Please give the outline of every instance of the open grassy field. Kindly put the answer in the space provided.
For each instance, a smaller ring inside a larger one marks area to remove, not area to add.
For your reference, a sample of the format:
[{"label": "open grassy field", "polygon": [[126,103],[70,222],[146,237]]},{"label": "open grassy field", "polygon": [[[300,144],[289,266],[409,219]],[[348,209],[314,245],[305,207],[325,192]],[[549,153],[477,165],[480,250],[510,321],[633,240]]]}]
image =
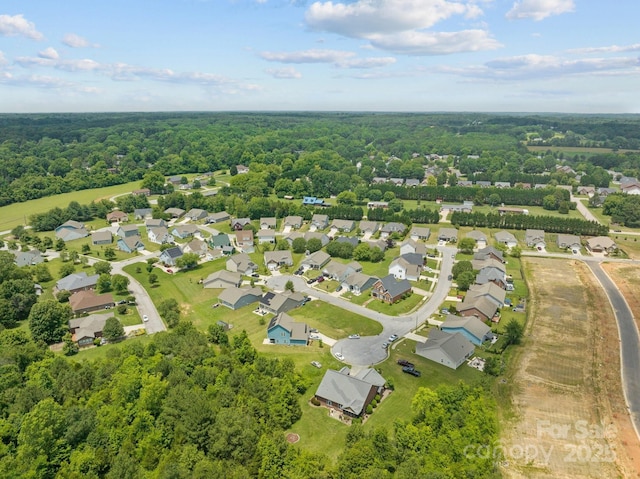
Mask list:
[{"label": "open grassy field", "polygon": [[[587,157],[602,154],[615,152],[610,148],[577,147],[545,146],[527,146],[527,150],[534,152],[545,152],[549,150],[553,152],[564,153],[569,156],[579,155]],[[637,150],[617,150],[618,153],[623,153],[628,151],[632,152]]]},{"label": "open grassy field", "polygon": [[[603,358],[599,356],[603,321],[613,321],[608,302],[586,268],[582,263],[539,258],[526,258],[526,262],[532,297],[523,345],[515,355],[515,366],[506,379],[513,395],[511,405],[502,403],[502,413],[505,419],[514,414],[509,422],[503,426],[501,442],[506,453],[502,469],[503,475],[510,478],[578,478],[631,477],[622,473],[613,455],[606,453],[620,446],[615,437],[597,437],[585,442],[577,428],[578,420],[589,426],[609,425],[613,419],[607,407],[609,394],[621,394],[604,382],[600,374]],[[575,455],[578,447],[587,448],[590,456],[586,459]],[[514,451],[519,447],[527,448],[528,454],[519,456]]]}]

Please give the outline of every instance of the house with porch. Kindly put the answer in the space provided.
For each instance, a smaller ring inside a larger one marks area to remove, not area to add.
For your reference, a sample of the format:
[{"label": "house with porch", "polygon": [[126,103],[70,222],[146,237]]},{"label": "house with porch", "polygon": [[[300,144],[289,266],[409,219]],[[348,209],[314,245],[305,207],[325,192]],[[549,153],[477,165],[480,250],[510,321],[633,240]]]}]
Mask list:
[{"label": "house with porch", "polygon": [[415,241],[421,240],[426,242],[429,238],[431,233],[430,228],[424,227],[413,226],[409,234],[410,238]]},{"label": "house with porch", "polygon": [[115,315],[111,311],[110,313],[96,314],[69,320],[68,324],[70,332],[72,336],[72,340],[77,343],[79,347],[92,346],[95,338],[102,338],[103,334],[103,330],[107,320]]},{"label": "house with porch", "polygon": [[305,299],[304,295],[298,292],[290,293],[284,293],[266,292],[260,301],[259,309],[264,312],[274,314],[279,314],[283,312],[287,312],[304,304]]},{"label": "house with porch", "polygon": [[152,228],[147,230],[147,236],[149,240],[153,243],[158,244],[169,244],[174,242],[173,238],[165,227],[158,227],[156,228]]},{"label": "house with porch", "polygon": [[576,235],[564,234],[558,234],[556,241],[557,246],[561,249],[570,249],[568,250],[579,252],[581,248],[581,242],[580,237]]},{"label": "house with porch", "polygon": [[100,310],[109,309],[114,306],[114,301],[111,293],[97,294],[92,290],[87,290],[83,291],[79,291],[72,294],[69,298],[69,304],[74,314],[82,314]]},{"label": "house with porch", "polygon": [[111,212],[107,213],[106,218],[107,222],[111,223],[118,222],[116,223],[124,222],[128,221],[128,217],[127,213],[124,212],[119,210],[116,210]]},{"label": "house with porch", "polygon": [[458,229],[453,228],[442,227],[444,228],[440,228],[438,235],[438,241],[441,241],[451,243],[456,243],[458,239]]},{"label": "house with porch", "polygon": [[260,218],[260,229],[270,229],[275,230],[276,228],[277,221],[275,217],[264,217]]},{"label": "house with porch", "polygon": [[260,229],[256,234],[259,243],[261,244],[266,243],[275,244],[276,242],[276,234],[274,230],[270,229]]},{"label": "house with porch", "polygon": [[527,229],[525,232],[525,242],[527,246],[536,249],[540,250],[546,248],[545,233],[543,230],[533,229]]},{"label": "house with porch", "polygon": [[374,284],[378,281],[378,278],[364,274],[360,272],[356,272],[345,277],[341,284],[344,289],[353,293],[354,295],[359,296],[364,292],[372,288]]},{"label": "house with porch", "polygon": [[507,231],[504,230],[494,233],[494,238],[497,243],[505,245],[509,249],[516,247],[518,243],[516,237],[511,233]]},{"label": "house with porch", "polygon": [[242,251],[246,253],[250,253],[254,252],[254,235],[252,230],[241,230],[236,232],[236,243],[238,248]]},{"label": "house with porch", "polygon": [[170,266],[175,266],[178,259],[184,255],[180,247],[176,246],[168,248],[160,253],[159,257],[159,261],[163,264]]},{"label": "house with porch", "polygon": [[412,292],[411,285],[408,280],[404,279],[400,280],[396,280],[392,273],[375,282],[372,288],[372,296],[385,302],[391,304],[401,299],[403,296]]},{"label": "house with porch", "polygon": [[282,312],[272,318],[267,329],[267,335],[270,344],[274,344],[300,346],[304,346],[308,345],[310,332],[310,327],[305,323],[297,322],[290,316],[286,312]]},{"label": "house with porch", "polygon": [[128,253],[132,253],[144,250],[145,246],[141,239],[141,237],[136,235],[136,236],[125,237],[117,239],[117,245],[118,249],[124,252]]},{"label": "house with porch", "polygon": [[315,398],[323,405],[329,408],[336,409],[345,415],[353,418],[357,418],[362,416],[368,406],[378,393],[378,387],[374,384],[342,372],[330,369],[327,370],[316,391]]},{"label": "house with porch", "polygon": [[323,251],[320,250],[313,253],[307,257],[301,262],[301,266],[305,271],[309,269],[322,269],[331,259],[330,255]]},{"label": "house with porch", "polygon": [[429,332],[428,339],[424,342],[416,342],[416,354],[434,362],[455,370],[474,354],[475,348],[473,344],[459,332],[449,333],[433,327]]},{"label": "house with porch", "polygon": [[180,224],[172,227],[170,232],[173,237],[177,239],[186,239],[192,237],[198,233],[198,229],[196,225],[192,224]]},{"label": "house with porch", "polygon": [[277,250],[275,251],[266,251],[264,254],[264,261],[269,271],[274,271],[278,270],[283,267],[289,267],[293,266],[293,262],[292,255],[290,250]]},{"label": "house with porch", "polygon": [[609,254],[615,252],[618,248],[617,244],[610,238],[605,236],[596,237],[587,239],[586,244],[588,250],[592,252],[599,253],[604,253]]},{"label": "house with porch", "polygon": [[237,272],[247,276],[249,276],[257,271],[258,267],[251,259],[246,253],[238,253],[240,254],[233,255],[228,258],[226,262],[226,270],[233,272]]}]

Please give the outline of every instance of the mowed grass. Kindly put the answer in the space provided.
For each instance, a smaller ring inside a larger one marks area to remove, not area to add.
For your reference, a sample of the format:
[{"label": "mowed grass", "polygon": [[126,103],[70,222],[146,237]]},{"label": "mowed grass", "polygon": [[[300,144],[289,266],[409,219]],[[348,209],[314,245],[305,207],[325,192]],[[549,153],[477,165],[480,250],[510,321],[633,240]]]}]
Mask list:
[{"label": "mowed grass", "polygon": [[140,188],[141,181],[137,181],[108,187],[76,191],[27,201],[6,206],[0,207],[0,231],[10,230],[19,225],[23,225],[29,221],[29,217],[34,214],[45,212],[55,207],[66,208],[70,202],[75,201],[81,204],[89,204],[94,201],[102,199],[107,199],[119,194],[128,193],[135,189]]},{"label": "mowed grass", "polygon": [[288,313],[293,317],[305,322],[313,328],[319,329],[323,334],[336,339],[347,337],[348,335],[357,333],[366,336],[372,336],[382,333],[382,326],[377,322],[365,317],[323,302],[315,299],[304,306],[293,310]]},{"label": "mowed grass", "polygon": [[412,311],[421,303],[424,298],[425,297],[414,292],[412,295],[404,299],[399,300],[397,303],[391,304],[378,300],[374,300],[367,304],[367,308],[381,313],[395,316],[408,313]]}]

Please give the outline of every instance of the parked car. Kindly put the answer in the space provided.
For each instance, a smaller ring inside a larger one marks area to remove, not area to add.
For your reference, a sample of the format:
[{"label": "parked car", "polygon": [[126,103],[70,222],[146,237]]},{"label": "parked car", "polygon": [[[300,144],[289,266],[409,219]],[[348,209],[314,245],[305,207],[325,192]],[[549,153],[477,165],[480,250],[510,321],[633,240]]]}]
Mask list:
[{"label": "parked car", "polygon": [[312,279],[307,280],[307,284],[312,284],[317,280],[314,278],[310,278]]},{"label": "parked car", "polygon": [[298,269],[293,273],[296,275],[300,275],[304,272],[303,271],[302,269]]},{"label": "parked car", "polygon": [[402,370],[403,372],[414,376],[416,377],[420,377],[421,376],[421,372],[417,370],[416,370],[412,367],[406,367],[406,366],[402,368]]},{"label": "parked car", "polygon": [[341,353],[337,352],[333,354],[335,355],[334,356],[340,361],[344,361],[344,357]]},{"label": "parked car", "polygon": [[325,277],[324,276],[320,276],[317,278],[317,282],[320,283],[324,281],[325,279]]},{"label": "parked car", "polygon": [[173,270],[171,269],[167,269],[166,272],[170,274],[173,274]]},{"label": "parked car", "polygon": [[442,310],[441,308],[441,314],[449,314],[449,310],[447,308],[443,308]]},{"label": "parked car", "polygon": [[409,367],[413,368],[414,366],[414,364],[404,359],[398,359],[397,362],[397,364],[405,367]]},{"label": "parked car", "polygon": [[387,342],[383,342],[385,343],[382,343],[382,347],[383,349],[387,349],[389,345]]},{"label": "parked car", "polygon": [[251,277],[255,278],[259,278],[260,276],[260,275],[256,273],[253,273],[252,272]]},{"label": "parked car", "polygon": [[319,340],[320,338],[319,334],[315,333],[310,333],[309,337],[310,339]]},{"label": "parked car", "polygon": [[388,339],[388,340],[390,343],[396,341],[394,340],[398,339],[398,335],[394,334],[392,334]]},{"label": "parked car", "polygon": [[349,339],[360,339],[360,335],[358,334],[353,334],[348,336]]},{"label": "parked car", "polygon": [[322,364],[320,362],[316,361],[311,361],[311,365],[317,368],[321,368],[322,366]]},{"label": "parked car", "polygon": [[309,332],[310,331],[312,333],[318,333],[318,329],[314,328],[310,328]]},{"label": "parked car", "polygon": [[452,275],[448,275],[448,278],[447,278],[450,282],[453,278],[453,276]]},{"label": "parked car", "polygon": [[143,315],[143,322],[147,322],[149,319],[147,315],[145,315],[147,314]]},{"label": "parked car", "polygon": [[342,285],[340,285],[336,288],[336,292],[340,292],[342,289]]}]

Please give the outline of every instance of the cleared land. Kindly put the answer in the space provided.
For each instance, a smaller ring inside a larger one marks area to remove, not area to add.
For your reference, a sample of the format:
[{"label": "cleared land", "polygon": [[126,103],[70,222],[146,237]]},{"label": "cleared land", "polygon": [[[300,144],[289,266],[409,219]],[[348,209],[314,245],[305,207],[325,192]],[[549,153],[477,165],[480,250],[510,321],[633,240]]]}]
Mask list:
[{"label": "cleared land", "polygon": [[629,454],[630,440],[635,439],[625,410],[620,408],[620,400],[624,404],[620,382],[617,330],[609,303],[600,286],[582,263],[540,258],[526,260],[531,296],[529,316],[523,347],[515,358],[515,368],[508,379],[513,395],[513,410],[504,409],[505,416],[514,413],[514,418],[504,423],[502,443],[505,458],[502,467],[505,478],[593,478],[634,477],[637,470]]}]

